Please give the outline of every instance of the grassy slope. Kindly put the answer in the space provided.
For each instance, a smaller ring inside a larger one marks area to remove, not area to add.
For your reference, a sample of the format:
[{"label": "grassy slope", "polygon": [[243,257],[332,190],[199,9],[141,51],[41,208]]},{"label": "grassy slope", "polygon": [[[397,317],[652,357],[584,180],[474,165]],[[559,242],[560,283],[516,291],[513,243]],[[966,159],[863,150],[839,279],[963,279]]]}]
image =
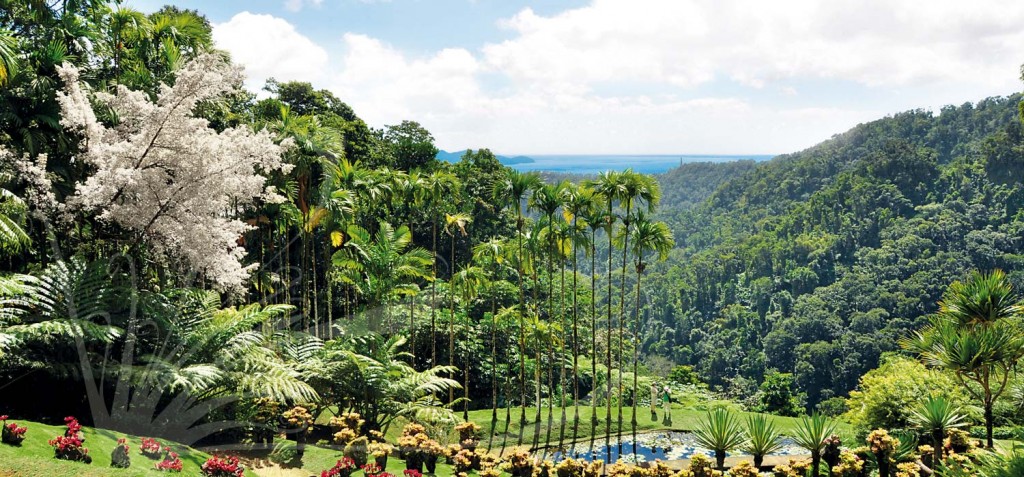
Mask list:
[{"label": "grassy slope", "polygon": [[[7,477],[11,476],[86,477],[113,476],[134,477],[167,476],[167,473],[157,471],[154,467],[155,462],[139,454],[140,438],[102,429],[84,428],[86,439],[85,445],[94,461],[90,464],[64,461],[53,459],[53,451],[47,441],[64,432],[64,426],[54,426],[33,422],[13,419],[7,422],[16,422],[20,425],[28,427],[25,441],[18,447],[0,443],[0,476]],[[180,475],[193,476],[199,475],[201,465],[210,455],[179,444],[169,444],[175,452],[179,452],[184,468]],[[110,454],[119,438],[127,438],[130,447],[131,467],[127,469],[117,469],[110,467]],[[246,477],[256,477],[254,473],[247,471]]]},{"label": "grassy slope", "polygon": [[[652,422],[648,408],[638,408],[637,432],[669,429],[680,430],[692,430],[706,417],[706,411],[678,406],[673,407],[671,426],[661,425],[662,415],[659,409],[657,422]],[[578,438],[583,439],[593,435],[597,436],[598,443],[606,433],[605,418],[606,408],[597,407],[598,423],[597,427],[591,426],[592,407],[581,405]],[[483,427],[484,445],[490,433],[491,417],[491,410],[470,411],[470,419]],[[782,434],[791,435],[800,419],[796,418],[772,416],[772,419]],[[520,408],[513,408],[511,425],[509,429],[509,444],[514,445],[518,436]],[[527,407],[528,422],[524,434],[524,443],[530,444],[537,425],[532,422],[536,408]],[[838,422],[837,432],[845,442],[853,442],[855,437],[853,427],[846,423]],[[561,411],[557,406],[554,410],[553,428],[550,435],[552,444],[556,444],[559,436]],[[500,446],[502,433],[505,429],[505,409],[499,409],[499,418],[494,446]],[[632,408],[623,408],[623,435],[629,435],[631,431]],[[574,409],[570,406],[566,411],[568,421],[566,425],[565,436],[566,441],[571,440]],[[547,409],[542,410],[541,439],[542,443],[547,437]],[[612,435],[617,434],[618,426],[617,408],[612,408]],[[744,423],[747,416],[753,413],[739,412],[738,416]]]}]

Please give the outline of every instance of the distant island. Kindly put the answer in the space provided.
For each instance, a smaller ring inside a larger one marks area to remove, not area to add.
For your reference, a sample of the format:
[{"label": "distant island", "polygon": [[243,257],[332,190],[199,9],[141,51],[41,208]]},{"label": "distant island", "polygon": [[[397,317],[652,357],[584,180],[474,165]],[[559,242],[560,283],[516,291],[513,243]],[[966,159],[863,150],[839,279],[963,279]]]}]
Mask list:
[{"label": "distant island", "polygon": [[[536,162],[533,158],[525,156],[515,156],[511,157],[507,156],[498,155],[494,156],[504,165],[508,165],[527,164]],[[455,163],[460,161],[466,150],[462,150],[452,152],[440,150],[435,157],[439,160],[451,163]]]}]

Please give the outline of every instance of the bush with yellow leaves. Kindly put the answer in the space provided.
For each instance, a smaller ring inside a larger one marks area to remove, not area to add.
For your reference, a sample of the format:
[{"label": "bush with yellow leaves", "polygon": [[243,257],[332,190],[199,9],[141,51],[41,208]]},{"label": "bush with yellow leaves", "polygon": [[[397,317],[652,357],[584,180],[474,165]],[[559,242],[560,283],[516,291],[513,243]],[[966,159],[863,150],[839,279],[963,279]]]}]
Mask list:
[{"label": "bush with yellow leaves", "polygon": [[759,472],[748,460],[743,460],[729,470],[730,477],[759,477]]}]

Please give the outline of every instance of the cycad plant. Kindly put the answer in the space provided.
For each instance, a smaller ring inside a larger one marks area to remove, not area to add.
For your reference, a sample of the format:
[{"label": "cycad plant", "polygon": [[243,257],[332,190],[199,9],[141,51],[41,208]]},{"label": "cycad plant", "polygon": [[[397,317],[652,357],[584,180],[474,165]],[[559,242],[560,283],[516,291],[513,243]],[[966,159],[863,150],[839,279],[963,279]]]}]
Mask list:
[{"label": "cycad plant", "polygon": [[919,426],[930,434],[933,442],[934,452],[934,463],[942,461],[943,439],[945,434],[948,429],[961,427],[966,425],[965,417],[961,412],[960,407],[946,398],[939,396],[930,396],[913,411],[910,417],[912,423]]},{"label": "cycad plant", "polygon": [[746,440],[746,435],[735,415],[726,409],[720,408],[708,412],[706,420],[701,422],[694,431],[694,436],[697,443],[715,453],[717,469],[723,470],[726,453],[740,448]]},{"label": "cycad plant", "polygon": [[742,447],[743,451],[752,455],[754,467],[760,468],[763,462],[764,456],[770,454],[779,450],[783,447],[780,434],[772,421],[764,414],[749,415],[746,421],[746,428],[747,440]]},{"label": "cycad plant", "polygon": [[815,414],[809,417],[805,415],[798,423],[794,431],[793,439],[796,445],[806,450],[811,454],[812,460],[812,464],[811,477],[819,477],[819,467],[821,460],[821,454],[827,444],[827,440],[835,433],[836,424],[823,415]]}]

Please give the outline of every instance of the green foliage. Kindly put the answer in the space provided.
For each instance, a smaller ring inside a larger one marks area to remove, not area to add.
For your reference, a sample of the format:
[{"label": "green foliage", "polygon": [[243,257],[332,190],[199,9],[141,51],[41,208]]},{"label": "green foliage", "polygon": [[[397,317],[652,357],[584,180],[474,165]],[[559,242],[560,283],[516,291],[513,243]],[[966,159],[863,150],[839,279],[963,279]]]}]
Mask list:
[{"label": "green foliage", "polygon": [[938,396],[955,405],[964,405],[967,399],[961,386],[949,375],[940,371],[930,370],[918,362],[908,358],[894,355],[889,357],[880,367],[867,373],[861,378],[858,390],[852,391],[847,402],[850,411],[845,416],[850,422],[864,433],[870,430],[879,428],[894,429],[909,427],[914,410],[923,397]]},{"label": "green foliage", "polygon": [[671,370],[667,378],[673,382],[682,385],[697,385],[701,383],[699,377],[692,366],[688,365],[676,365]]},{"label": "green foliage", "polygon": [[794,393],[794,379],[791,373],[781,373],[775,370],[770,370],[765,376],[756,396],[758,411],[787,416],[796,416],[802,413],[803,407],[798,396]]}]

